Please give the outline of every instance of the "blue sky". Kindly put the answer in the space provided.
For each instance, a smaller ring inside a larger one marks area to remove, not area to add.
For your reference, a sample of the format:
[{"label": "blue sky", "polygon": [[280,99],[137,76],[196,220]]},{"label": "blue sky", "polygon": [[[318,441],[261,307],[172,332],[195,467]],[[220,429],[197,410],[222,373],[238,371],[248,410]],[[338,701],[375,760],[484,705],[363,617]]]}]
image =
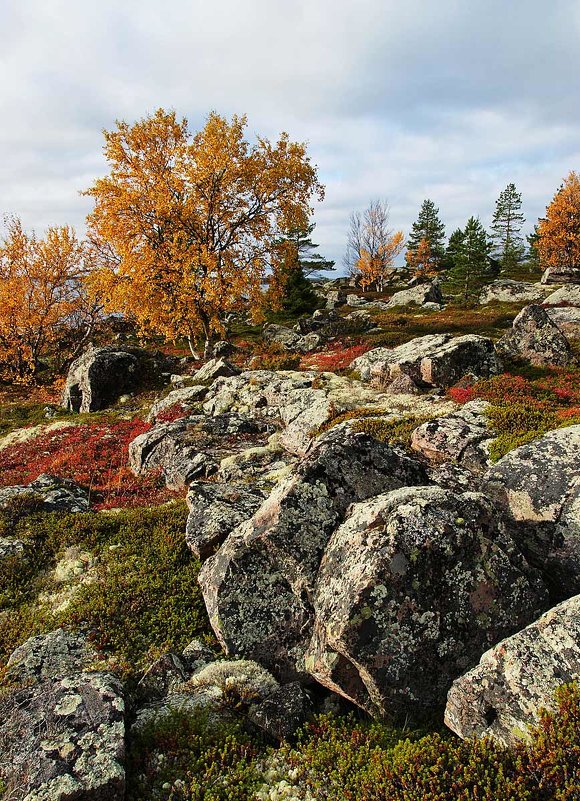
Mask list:
[{"label": "blue sky", "polygon": [[18,214],[26,227],[42,231],[47,225],[71,223],[81,230],[91,201],[78,194],[107,169],[102,156],[102,129],[112,128],[116,119],[133,121],[162,106],[187,117],[193,130],[201,127],[208,112],[248,114],[249,132],[271,137],[286,129],[293,139],[306,140],[326,189],[326,200],[315,210],[316,238],[324,255],[342,261],[350,211],[363,209],[373,197],[389,200],[392,226],[408,232],[424,197],[434,199],[449,233],[474,213],[488,226],[498,193],[511,181],[523,194],[527,231],[542,213],[564,175],[580,167],[580,0],[243,0],[165,0],[0,0],[0,214]]}]

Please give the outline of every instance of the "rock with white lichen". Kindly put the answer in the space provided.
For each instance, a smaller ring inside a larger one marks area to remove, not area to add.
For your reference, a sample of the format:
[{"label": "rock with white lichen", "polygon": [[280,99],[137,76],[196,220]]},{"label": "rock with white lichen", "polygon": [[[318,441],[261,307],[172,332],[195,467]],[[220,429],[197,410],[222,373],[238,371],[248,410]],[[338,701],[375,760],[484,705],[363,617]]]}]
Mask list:
[{"label": "rock with white lichen", "polygon": [[526,628],[499,643],[485,653],[477,666],[456,680],[449,692],[445,714],[445,723],[461,737],[491,737],[505,745],[513,745],[526,736],[528,726],[538,721],[540,709],[553,707],[555,690],[562,684],[577,680],[580,676],[580,596],[576,596],[551,609]]}]

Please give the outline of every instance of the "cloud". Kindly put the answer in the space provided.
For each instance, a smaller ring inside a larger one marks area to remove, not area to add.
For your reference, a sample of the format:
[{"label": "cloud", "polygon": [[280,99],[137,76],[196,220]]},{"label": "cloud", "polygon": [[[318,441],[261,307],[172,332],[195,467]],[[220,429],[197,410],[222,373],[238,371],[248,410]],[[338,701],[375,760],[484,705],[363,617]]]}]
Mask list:
[{"label": "cloud", "polygon": [[102,0],[98,3],[72,3],[68,0],[3,0],[0,30],[0,212],[19,214],[28,228],[68,222],[81,228],[90,202],[77,194],[107,169],[101,154],[103,128],[112,128],[116,119],[134,120],[162,105],[188,117],[193,130],[201,126],[208,111],[248,113],[250,132],[272,137],[284,128],[296,139],[305,140],[327,188],[326,201],[316,209],[316,238],[326,256],[341,260],[349,213],[377,196],[390,200],[392,225],[408,231],[424,196],[434,198],[449,231],[476,213],[488,224],[498,193],[512,180],[522,192],[530,230],[568,170],[580,167],[580,6],[576,0],[511,0],[440,0],[437,4],[426,0],[293,0],[220,0],[208,1]]}]

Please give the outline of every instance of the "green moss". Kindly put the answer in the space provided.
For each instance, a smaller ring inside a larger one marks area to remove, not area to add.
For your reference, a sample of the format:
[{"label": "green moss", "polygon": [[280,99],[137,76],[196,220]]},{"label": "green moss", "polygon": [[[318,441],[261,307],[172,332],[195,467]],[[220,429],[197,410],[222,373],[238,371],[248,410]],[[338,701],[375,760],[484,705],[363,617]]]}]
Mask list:
[{"label": "green moss", "polygon": [[353,425],[354,432],[363,432],[382,442],[387,442],[391,444],[398,444],[406,447],[410,447],[412,434],[415,429],[424,423],[430,421],[431,417],[409,415],[402,418],[391,420],[387,420],[383,418],[371,417],[361,420]]},{"label": "green moss", "polygon": [[580,423],[580,414],[563,420],[558,415],[557,409],[542,404],[524,403],[515,402],[502,405],[491,405],[485,412],[491,426],[497,435],[490,445],[490,459],[495,462],[512,450],[536,439],[541,437],[549,431],[562,427]]}]

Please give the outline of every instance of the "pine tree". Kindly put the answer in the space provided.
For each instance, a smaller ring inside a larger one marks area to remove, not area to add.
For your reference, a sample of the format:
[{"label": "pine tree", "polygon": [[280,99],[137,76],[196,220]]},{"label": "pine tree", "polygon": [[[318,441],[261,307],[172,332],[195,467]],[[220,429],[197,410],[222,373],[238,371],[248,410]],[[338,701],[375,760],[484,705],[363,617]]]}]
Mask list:
[{"label": "pine tree", "polygon": [[319,248],[318,244],[312,242],[311,236],[315,227],[315,223],[311,223],[305,227],[296,227],[289,229],[286,235],[287,240],[292,243],[295,248],[297,264],[301,267],[302,271],[305,276],[320,272],[334,271],[335,262],[333,260],[325,259],[321,254],[312,252]]},{"label": "pine tree", "polygon": [[491,278],[489,263],[489,257],[491,246],[484,228],[478,218],[470,217],[462,233],[462,238],[455,236],[456,247],[455,245],[454,263],[448,274],[449,287],[461,302],[467,303],[473,300],[478,296],[481,289]]},{"label": "pine tree", "polygon": [[491,227],[492,231],[491,237],[493,242],[493,253],[499,263],[501,270],[505,273],[513,272],[526,253],[521,230],[525,219],[521,211],[522,202],[520,193],[518,193],[514,184],[510,183],[500,194],[496,204]]},{"label": "pine tree", "polygon": [[462,246],[464,237],[464,233],[461,228],[457,228],[450,236],[444,257],[444,264],[446,269],[452,270],[456,263],[458,254]]},{"label": "pine tree", "polygon": [[444,242],[445,238],[445,227],[439,217],[439,210],[431,199],[425,199],[421,206],[417,221],[413,223],[407,246],[407,262],[412,263],[423,240],[428,243],[433,264],[437,267],[441,268],[445,252]]}]

